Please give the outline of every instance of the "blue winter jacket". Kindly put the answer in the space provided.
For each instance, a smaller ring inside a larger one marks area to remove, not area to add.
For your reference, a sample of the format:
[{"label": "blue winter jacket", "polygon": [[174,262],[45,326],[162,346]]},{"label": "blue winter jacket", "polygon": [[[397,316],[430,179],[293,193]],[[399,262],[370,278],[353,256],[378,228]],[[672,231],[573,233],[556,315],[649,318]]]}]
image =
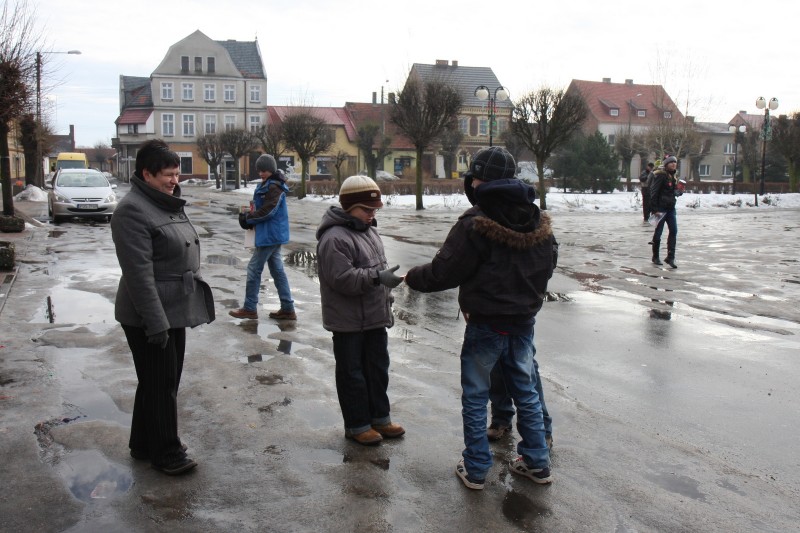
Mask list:
[{"label": "blue winter jacket", "polygon": [[[288,209],[286,199],[286,195],[289,191],[280,173],[278,172],[259,185],[254,192],[253,198],[254,206],[253,214],[247,216],[247,223],[255,227],[256,235],[254,244],[258,247],[272,246],[278,244],[287,244],[290,234],[289,230]],[[265,205],[267,209],[262,209]]]}]

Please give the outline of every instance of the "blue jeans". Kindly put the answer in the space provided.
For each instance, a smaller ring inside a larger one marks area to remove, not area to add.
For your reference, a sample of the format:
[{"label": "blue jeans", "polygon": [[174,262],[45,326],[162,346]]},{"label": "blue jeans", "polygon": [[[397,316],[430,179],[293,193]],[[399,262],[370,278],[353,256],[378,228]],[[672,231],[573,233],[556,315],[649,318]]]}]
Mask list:
[{"label": "blue jeans", "polygon": [[465,448],[462,453],[467,471],[470,475],[480,479],[485,477],[492,464],[492,458],[486,433],[487,403],[489,399],[490,375],[495,365],[500,365],[508,391],[516,405],[518,420],[517,428],[521,439],[517,446],[517,451],[531,468],[549,467],[549,452],[545,440],[545,431],[541,405],[536,387],[536,378],[532,370],[533,360],[533,330],[527,335],[496,334],[488,325],[467,323],[461,355],[462,412]]},{"label": "blue jeans", "polygon": [[388,334],[385,327],[359,332],[333,332],[333,347],[336,363],[335,374],[337,394],[344,421],[346,434],[353,435],[369,430],[372,425],[381,425],[390,423],[390,405],[387,393],[389,376]]},{"label": "blue jeans", "polygon": [[[491,411],[491,424],[510,427],[515,413],[512,399],[508,392],[503,376],[502,369],[498,363],[492,370],[490,375],[491,381],[489,395]],[[542,409],[544,423],[545,433],[548,436],[552,435],[552,418],[548,413],[540,379],[538,363],[535,358],[536,352],[535,346],[533,346],[533,371],[536,384],[536,390],[538,394]]]},{"label": "blue jeans", "polygon": [[668,257],[674,259],[678,229],[677,224],[676,210],[674,208],[666,211],[665,215],[660,222],[656,225],[653,236],[654,250],[655,255],[657,252],[657,247],[660,242],[664,226],[666,224],[669,231],[667,242]]},{"label": "blue jeans", "polygon": [[294,302],[292,298],[288,280],[285,272],[281,255],[281,244],[271,246],[256,247],[247,268],[247,277],[244,308],[251,311],[257,311],[258,297],[264,265],[266,262],[278,293],[281,305],[281,310],[294,311]]}]

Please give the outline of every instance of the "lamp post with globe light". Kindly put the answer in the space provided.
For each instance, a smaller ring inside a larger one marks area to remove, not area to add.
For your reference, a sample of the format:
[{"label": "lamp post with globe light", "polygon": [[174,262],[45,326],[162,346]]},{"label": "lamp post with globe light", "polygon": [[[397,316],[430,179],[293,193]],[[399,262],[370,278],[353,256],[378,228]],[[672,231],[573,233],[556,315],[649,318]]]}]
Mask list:
[{"label": "lamp post with globe light", "polygon": [[762,152],[761,173],[760,192],[761,196],[765,194],[765,165],[766,143],[772,139],[772,134],[770,122],[770,110],[776,110],[779,106],[779,102],[777,98],[773,97],[768,101],[763,97],[758,97],[756,101],[756,107],[759,109],[764,109],[765,113],[764,120],[760,135],[760,139],[762,140]]},{"label": "lamp post with globe light", "polygon": [[737,127],[733,125],[729,125],[729,131],[733,133],[734,141],[734,150],[733,169],[733,173],[731,193],[734,194],[736,193],[736,175],[737,167],[738,141],[738,134],[746,132],[746,125],[741,125]]},{"label": "lamp post with globe light", "polygon": [[489,137],[489,146],[493,147],[493,139],[494,125],[496,113],[496,101],[506,101],[509,96],[508,92],[503,86],[499,86],[492,91],[484,85],[480,85],[475,90],[474,95],[480,100],[484,101],[488,100]]}]

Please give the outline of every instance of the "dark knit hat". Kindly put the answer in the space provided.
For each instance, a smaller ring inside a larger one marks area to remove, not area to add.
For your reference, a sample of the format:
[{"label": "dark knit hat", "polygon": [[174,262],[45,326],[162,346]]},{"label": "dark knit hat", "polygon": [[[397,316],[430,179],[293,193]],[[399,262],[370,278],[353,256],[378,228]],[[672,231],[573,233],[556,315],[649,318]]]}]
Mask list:
[{"label": "dark knit hat", "polygon": [[665,166],[669,163],[676,163],[677,165],[677,161],[678,161],[676,157],[672,155],[670,155],[663,160],[662,166],[667,167]]},{"label": "dark knit hat", "polygon": [[381,192],[377,184],[369,176],[357,175],[346,178],[342,184],[339,194],[339,200],[343,209],[348,212],[355,207],[362,207],[370,209],[375,209],[383,207],[381,199]]},{"label": "dark knit hat", "polygon": [[479,179],[483,181],[490,181],[502,179],[511,179],[515,178],[516,170],[516,163],[513,157],[508,151],[501,147],[490,147],[479,152],[475,155],[470,164],[469,169],[465,174],[465,178]]},{"label": "dark knit hat", "polygon": [[259,156],[256,162],[256,170],[259,172],[263,172],[267,171],[274,174],[277,170],[276,162],[273,156],[268,154],[263,154]]}]

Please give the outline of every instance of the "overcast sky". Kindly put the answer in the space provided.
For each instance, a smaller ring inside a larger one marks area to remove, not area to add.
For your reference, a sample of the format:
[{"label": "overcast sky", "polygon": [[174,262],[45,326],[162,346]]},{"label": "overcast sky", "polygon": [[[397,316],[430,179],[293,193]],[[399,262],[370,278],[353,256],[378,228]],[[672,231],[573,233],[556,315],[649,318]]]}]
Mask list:
[{"label": "overcast sky", "polygon": [[199,29],[213,40],[258,40],[268,79],[268,105],[303,103],[321,106],[342,106],[346,101],[368,102],[374,92],[399,90],[413,63],[433,64],[437,59],[458,60],[460,65],[491,67],[513,98],[544,85],[566,87],[572,79],[625,81],[663,85],[683,111],[704,121],[727,122],[740,110],[759,114],[754,102],[758,96],[779,98],[779,114],[800,111],[800,70],[795,59],[800,47],[800,34],[794,29],[800,17],[800,3],[776,0],[711,2],[680,0],[665,2],[574,0],[510,0],[503,2],[456,0],[377,2],[370,0],[208,0],[111,2],[107,0],[37,0],[36,17],[52,51],[81,50],[82,55],[44,55],[43,112],[48,112],[58,133],[65,134],[74,123],[79,147],[110,141],[119,112],[119,75],[149,76],[165,56],[170,46]]}]

